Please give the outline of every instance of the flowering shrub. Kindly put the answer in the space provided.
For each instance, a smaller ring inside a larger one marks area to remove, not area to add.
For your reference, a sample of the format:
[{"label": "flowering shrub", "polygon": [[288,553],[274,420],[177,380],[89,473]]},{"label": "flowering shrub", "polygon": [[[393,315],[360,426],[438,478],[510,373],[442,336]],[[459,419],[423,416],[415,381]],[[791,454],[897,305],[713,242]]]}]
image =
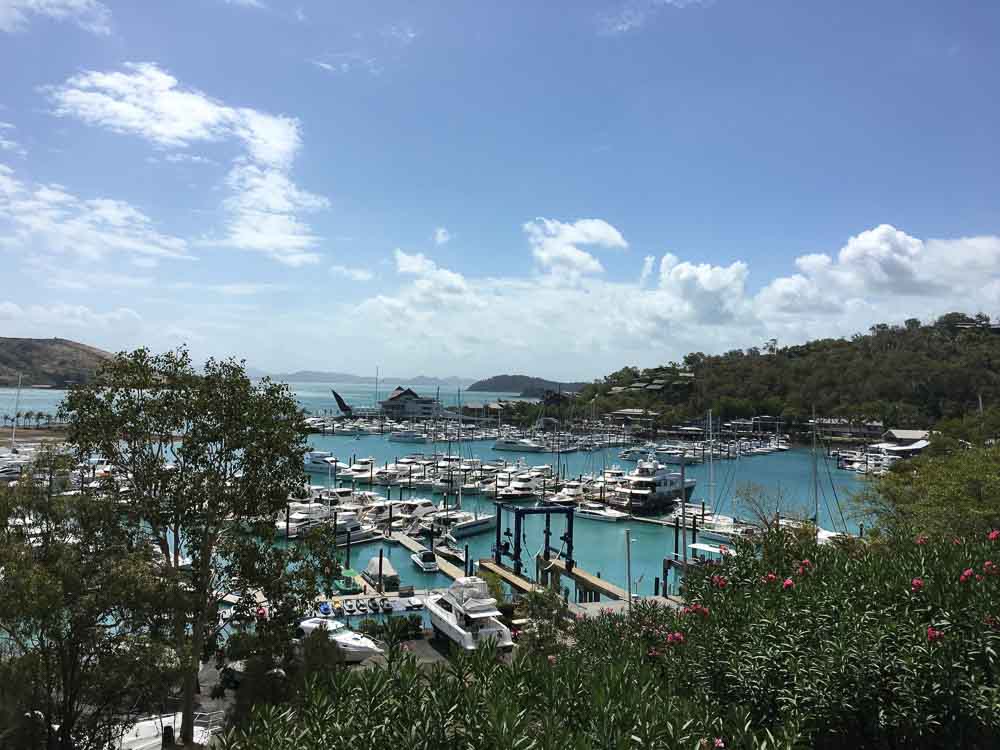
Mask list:
[{"label": "flowering shrub", "polygon": [[587,619],[568,618],[568,630],[555,651],[518,650],[510,664],[499,663],[493,653],[455,656],[449,664],[421,669],[408,653],[383,668],[335,672],[291,707],[261,711],[252,725],[221,740],[221,750],[337,750],[356,746],[424,748],[533,748],[537,750],[715,749],[968,748],[1000,748],[1000,575],[996,571],[997,545],[984,531],[955,546],[950,536],[913,544],[913,537],[822,547],[780,534],[765,536],[756,548],[745,542],[719,567],[689,569],[683,591],[686,607],[670,608],[638,600],[630,612],[605,610]]}]

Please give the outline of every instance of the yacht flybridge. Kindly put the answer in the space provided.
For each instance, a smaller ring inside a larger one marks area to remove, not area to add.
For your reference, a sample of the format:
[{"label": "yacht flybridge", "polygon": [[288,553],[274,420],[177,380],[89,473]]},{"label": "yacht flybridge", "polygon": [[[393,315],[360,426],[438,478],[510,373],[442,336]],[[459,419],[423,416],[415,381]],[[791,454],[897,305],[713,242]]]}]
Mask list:
[{"label": "yacht flybridge", "polygon": [[429,596],[425,600],[425,605],[430,617],[436,636],[446,638],[457,644],[462,650],[473,651],[492,641],[500,651],[510,651],[513,646],[510,630],[500,621],[501,614],[497,608],[497,601],[490,597],[486,582],[477,576],[457,578],[446,592]]}]

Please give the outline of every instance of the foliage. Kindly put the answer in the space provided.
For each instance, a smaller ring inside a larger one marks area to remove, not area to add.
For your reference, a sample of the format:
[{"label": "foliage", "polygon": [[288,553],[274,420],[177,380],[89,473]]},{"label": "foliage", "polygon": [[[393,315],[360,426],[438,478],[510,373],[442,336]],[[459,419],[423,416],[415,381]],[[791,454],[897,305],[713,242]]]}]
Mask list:
[{"label": "foliage", "polygon": [[[782,416],[788,425],[806,422],[813,407],[821,415],[858,421],[881,420],[888,427],[924,427],[939,420],[957,418],[1000,403],[1000,336],[986,326],[988,316],[951,313],[926,326],[913,319],[900,326],[879,324],[849,339],[822,339],[795,346],[778,347],[776,341],[767,342],[764,347],[730,351],[722,355],[688,354],[682,362],[645,370],[627,367],[582,389],[576,407],[586,413],[632,407],[660,412],[662,425],[703,416],[710,407],[722,419],[768,414]],[[654,379],[667,381],[662,391],[627,391],[612,394],[613,388]],[[989,432],[995,437],[1000,420],[994,420]]]},{"label": "foliage", "polygon": [[158,356],[141,349],[129,354],[121,353],[103,365],[92,383],[71,389],[63,410],[68,423],[68,439],[81,461],[97,453],[114,469],[103,481],[102,490],[124,510],[122,525],[129,534],[158,550],[165,590],[163,601],[169,632],[184,669],[181,738],[190,742],[199,662],[213,651],[220,628],[219,607],[224,596],[237,597],[236,614],[248,619],[258,608],[256,591],[268,602],[267,617],[257,622],[257,644],[264,652],[275,653],[287,648],[299,613],[307,610],[332,571],[334,545],[319,537],[300,545],[275,545],[275,519],[286,512],[288,495],[302,485],[305,432],[298,406],[288,388],[265,379],[253,384],[240,362],[210,360],[197,372],[184,348]]},{"label": "foliage", "polygon": [[1000,528],[1000,445],[990,447],[964,449],[941,455],[927,455],[899,463],[859,498],[862,508],[874,517],[880,528],[899,533],[930,533],[953,537],[971,535],[983,528]]},{"label": "foliage", "polygon": [[[44,452],[17,484],[0,490],[0,640],[6,647],[0,658],[0,737],[11,731],[10,748],[25,740],[21,730],[45,733],[48,746],[80,750],[105,746],[107,738],[124,730],[139,714],[158,708],[176,672],[176,655],[150,628],[161,586],[152,574],[150,549],[134,546],[115,521],[117,510],[108,499],[90,492],[68,491],[70,462],[65,455]],[[34,713],[39,719],[20,729],[16,725],[25,713]]]},{"label": "foliage", "polygon": [[494,653],[457,654],[450,663],[423,671],[406,655],[384,669],[333,672],[288,707],[262,710],[245,730],[232,732],[221,743],[222,748],[339,749],[361,743],[373,746],[564,749],[685,748],[991,748],[1000,743],[1000,576],[993,560],[1000,556],[1000,535],[982,533],[960,545],[947,538],[887,538],[868,545],[817,546],[814,541],[772,531],[756,549],[742,542],[733,558],[689,571],[684,592],[689,605],[681,612],[644,601],[631,611],[576,620],[560,651],[545,656],[519,648],[511,664],[500,663]]}]

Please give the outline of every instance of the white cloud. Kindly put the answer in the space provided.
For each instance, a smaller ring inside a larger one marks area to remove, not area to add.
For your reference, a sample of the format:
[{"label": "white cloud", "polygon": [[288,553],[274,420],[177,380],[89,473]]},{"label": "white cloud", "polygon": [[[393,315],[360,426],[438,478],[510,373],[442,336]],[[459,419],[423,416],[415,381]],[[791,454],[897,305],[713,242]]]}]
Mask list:
[{"label": "white cloud", "polygon": [[0,239],[5,247],[14,249],[25,255],[68,256],[91,261],[101,260],[114,253],[123,253],[129,256],[151,256],[163,258],[191,258],[186,241],[157,231],[151,219],[138,209],[126,202],[107,198],[84,199],[71,194],[62,186],[55,184],[30,185],[19,180],[12,169],[0,164]]},{"label": "white cloud", "polygon": [[28,26],[30,16],[39,16],[58,21],[71,21],[83,29],[96,34],[105,35],[110,34],[110,10],[102,3],[95,0],[0,0],[0,31],[11,33],[22,31]]},{"label": "white cloud", "polygon": [[318,59],[310,60],[311,64],[327,72],[338,74],[347,74],[357,71],[365,72],[374,76],[382,75],[383,69],[377,58],[371,55],[347,52],[330,54]]},{"label": "white cloud", "polygon": [[404,24],[391,25],[385,28],[383,32],[384,36],[397,43],[403,46],[408,46],[419,37],[419,32],[410,25]]},{"label": "white cloud", "polygon": [[163,157],[164,161],[171,163],[213,164],[215,164],[214,160],[203,156],[181,152],[176,153],[170,153]]},{"label": "white cloud", "polygon": [[[223,204],[229,214],[225,237],[208,239],[204,243],[262,252],[287,265],[298,266],[319,261],[317,250],[321,240],[302,218],[302,214],[327,208],[327,200],[295,186],[289,174],[293,162],[302,145],[299,122],[294,118],[226,105],[197,90],[182,88],[176,78],[151,63],[127,63],[123,70],[107,73],[90,71],[71,77],[64,85],[47,88],[58,116],[68,116],[116,132],[142,137],[162,149],[187,149],[194,145],[235,139],[245,147],[246,155],[237,158],[225,182],[233,194]],[[201,161],[205,157],[174,151],[165,157],[169,161]]]},{"label": "white cloud", "polygon": [[642,270],[641,271],[639,281],[639,285],[641,286],[645,284],[651,276],[655,265],[656,257],[652,255],[648,255],[644,257]]},{"label": "white cloud", "polygon": [[443,227],[439,227],[435,229],[433,238],[436,245],[442,245],[447,244],[452,238],[452,236],[447,228]]},{"label": "white cloud", "polygon": [[248,8],[259,9],[265,9],[267,6],[259,0],[224,0],[225,3],[231,5]]},{"label": "white cloud", "polygon": [[10,131],[15,130],[15,126],[10,123],[0,121],[0,151],[7,151],[20,156],[26,156],[28,151],[17,141],[10,137]]},{"label": "white cloud", "polygon": [[581,245],[618,249],[626,249],[628,245],[618,230],[602,219],[582,219],[572,223],[567,223],[545,218],[538,218],[523,225],[533,249],[533,254],[540,267],[546,271],[563,273],[573,276],[603,272],[604,268],[598,259],[577,246]]},{"label": "white cloud", "polygon": [[135,329],[142,321],[142,317],[131,308],[121,307],[105,312],[96,312],[87,306],[65,304],[43,305],[21,305],[9,301],[0,303],[0,318],[9,321],[11,333],[25,336],[38,335],[51,338],[58,335],[67,328],[90,332],[96,329],[104,331],[113,330],[119,333],[125,333]]},{"label": "white cloud", "polygon": [[[599,275],[580,275],[567,284],[560,264],[542,268],[542,273],[524,277],[469,277],[442,266],[426,255],[399,250],[393,255],[400,285],[339,312],[353,329],[379,338],[384,359],[429,369],[442,359],[475,363],[481,369],[529,369],[569,378],[585,377],[632,363],[650,365],[676,359],[689,351],[719,352],[756,345],[772,337],[786,343],[864,331],[875,322],[900,322],[910,316],[928,320],[950,310],[1000,312],[1000,236],[919,240],[891,227],[877,227],[849,238],[839,253],[802,255],[791,273],[771,280],[755,293],[749,289],[750,265],[740,260],[719,264],[682,259],[673,254],[643,257],[633,282],[610,281]],[[598,236],[613,246],[625,246],[617,230],[596,223],[582,226],[537,219],[527,237],[532,254],[541,242],[559,237],[569,244]]]},{"label": "white cloud", "polygon": [[665,8],[673,8],[680,9],[688,7],[711,4],[714,0],[628,0],[623,4],[597,16],[598,30],[603,34],[612,35],[625,34],[642,28],[648,21]]},{"label": "white cloud", "polygon": [[690,319],[699,322],[719,323],[734,319],[743,305],[744,287],[748,272],[748,265],[740,260],[725,267],[679,261],[674,255],[667,253],[660,261],[660,289],[672,295],[685,309]]},{"label": "white cloud", "polygon": [[374,279],[374,274],[369,270],[361,268],[354,268],[341,265],[332,265],[330,269],[331,274],[344,277],[356,282],[365,282]]}]

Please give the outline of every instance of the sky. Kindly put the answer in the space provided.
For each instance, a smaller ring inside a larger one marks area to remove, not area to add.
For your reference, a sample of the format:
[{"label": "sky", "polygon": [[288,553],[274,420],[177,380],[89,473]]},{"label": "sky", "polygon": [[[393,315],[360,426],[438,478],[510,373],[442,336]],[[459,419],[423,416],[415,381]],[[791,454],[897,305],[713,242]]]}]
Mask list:
[{"label": "sky", "polygon": [[549,2],[262,0],[0,0],[0,336],[65,337],[111,350],[188,346],[195,358],[234,356],[261,370],[481,376],[515,372],[563,380],[591,380],[627,365],[650,366],[705,353],[863,332],[877,322],[928,321],[949,310],[1000,314],[1000,44],[1000,3],[928,0],[809,2],[798,0],[553,0]]}]

